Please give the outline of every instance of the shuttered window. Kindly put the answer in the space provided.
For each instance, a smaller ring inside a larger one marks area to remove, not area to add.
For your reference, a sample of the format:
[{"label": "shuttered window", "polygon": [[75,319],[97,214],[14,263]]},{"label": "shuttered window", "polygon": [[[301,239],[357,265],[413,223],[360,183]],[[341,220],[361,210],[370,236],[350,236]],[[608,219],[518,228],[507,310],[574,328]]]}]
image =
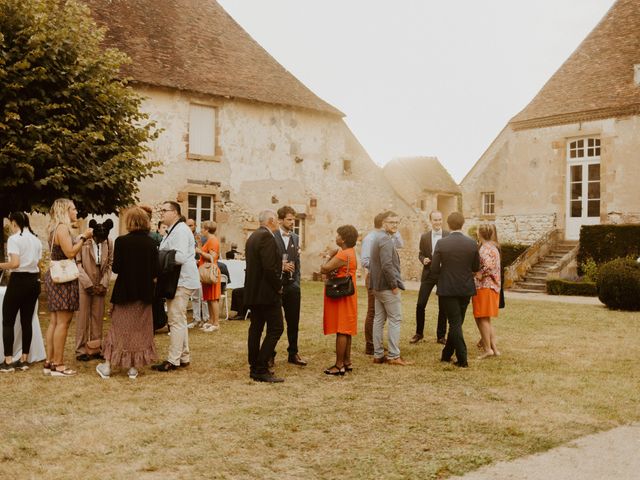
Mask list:
[{"label": "shuttered window", "polygon": [[188,145],[189,158],[202,159],[213,159],[215,155],[216,140],[215,136],[216,128],[216,108],[208,106],[196,104],[191,104],[189,114],[189,147]]}]

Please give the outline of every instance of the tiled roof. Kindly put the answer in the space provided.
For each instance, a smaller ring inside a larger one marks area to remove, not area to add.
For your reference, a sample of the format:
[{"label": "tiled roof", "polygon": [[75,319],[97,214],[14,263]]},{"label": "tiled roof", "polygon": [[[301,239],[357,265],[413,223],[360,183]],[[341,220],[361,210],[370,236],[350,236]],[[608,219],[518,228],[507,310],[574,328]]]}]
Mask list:
[{"label": "tiled roof", "polygon": [[410,203],[413,203],[418,195],[424,192],[432,192],[460,194],[460,189],[448,172],[436,157],[407,157],[403,158],[396,158],[387,163],[383,168],[384,174],[387,179],[397,193]]},{"label": "tiled roof", "polygon": [[536,96],[520,113],[513,117],[510,123],[514,129],[532,128],[640,113],[640,87],[634,83],[634,65],[640,64],[640,0],[618,0],[600,22],[544,86]]},{"label": "tiled roof", "polygon": [[127,53],[132,59],[132,63],[124,68],[124,74],[141,83],[220,96],[233,97],[274,104],[306,108],[334,115],[344,116],[341,112],[318,97],[275,60],[233,20],[215,0],[82,0],[89,6],[96,22],[108,28],[106,43]]}]

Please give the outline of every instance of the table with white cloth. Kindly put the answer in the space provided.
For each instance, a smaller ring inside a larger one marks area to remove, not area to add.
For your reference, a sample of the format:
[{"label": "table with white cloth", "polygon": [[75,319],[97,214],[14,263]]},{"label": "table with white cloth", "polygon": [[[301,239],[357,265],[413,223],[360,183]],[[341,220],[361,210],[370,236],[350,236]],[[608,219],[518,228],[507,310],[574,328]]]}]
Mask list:
[{"label": "table with white cloth", "polygon": [[[27,360],[30,363],[36,362],[46,359],[46,354],[43,339],[38,316],[38,303],[36,303],[32,320],[32,328],[33,332],[30,350]],[[17,362],[22,354],[22,331],[18,313],[14,327],[14,333],[13,360]],[[2,306],[7,287],[0,287],[0,339],[2,338],[3,325]],[[4,351],[3,342],[0,341],[0,357],[4,362]]]},{"label": "table with white cloth", "polygon": [[239,288],[244,286],[245,277],[246,261],[242,260],[219,260],[226,265],[229,271],[230,282],[227,284],[227,288],[231,289],[235,288]]}]

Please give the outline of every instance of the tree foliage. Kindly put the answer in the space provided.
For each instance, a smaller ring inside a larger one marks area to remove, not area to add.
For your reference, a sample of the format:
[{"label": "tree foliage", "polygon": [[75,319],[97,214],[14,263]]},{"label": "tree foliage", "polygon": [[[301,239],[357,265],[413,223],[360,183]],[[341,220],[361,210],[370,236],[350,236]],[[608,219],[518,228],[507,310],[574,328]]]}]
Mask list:
[{"label": "tree foliage", "polygon": [[129,60],[123,52],[102,47],[105,30],[96,26],[87,7],[76,0],[0,0],[0,219],[15,210],[47,212],[54,199],[64,197],[74,199],[81,214],[93,213],[100,214],[111,213],[135,201],[140,180],[152,174],[157,164],[144,160],[147,143],[158,135],[155,125],[140,110],[142,100],[120,75],[120,67]]}]

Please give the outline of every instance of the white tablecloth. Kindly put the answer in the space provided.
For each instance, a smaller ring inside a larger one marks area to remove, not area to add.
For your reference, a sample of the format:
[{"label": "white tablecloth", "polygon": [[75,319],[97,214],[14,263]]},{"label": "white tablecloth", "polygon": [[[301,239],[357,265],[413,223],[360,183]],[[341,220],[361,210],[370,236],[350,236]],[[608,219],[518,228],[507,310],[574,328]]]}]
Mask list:
[{"label": "white tablecloth", "polygon": [[[46,354],[38,317],[38,303],[36,303],[32,323],[33,334],[29,356],[27,360],[31,363],[40,361],[46,359]],[[17,361],[20,357],[22,353],[22,331],[18,315],[14,327],[14,336],[13,360]],[[0,340],[2,337],[2,305],[4,298],[6,287],[0,287]],[[4,353],[3,342],[0,341],[0,357],[4,362]]]},{"label": "white tablecloth", "polygon": [[229,271],[230,281],[227,285],[228,289],[240,288],[244,286],[245,278],[246,261],[242,260],[219,260],[226,265]]}]

